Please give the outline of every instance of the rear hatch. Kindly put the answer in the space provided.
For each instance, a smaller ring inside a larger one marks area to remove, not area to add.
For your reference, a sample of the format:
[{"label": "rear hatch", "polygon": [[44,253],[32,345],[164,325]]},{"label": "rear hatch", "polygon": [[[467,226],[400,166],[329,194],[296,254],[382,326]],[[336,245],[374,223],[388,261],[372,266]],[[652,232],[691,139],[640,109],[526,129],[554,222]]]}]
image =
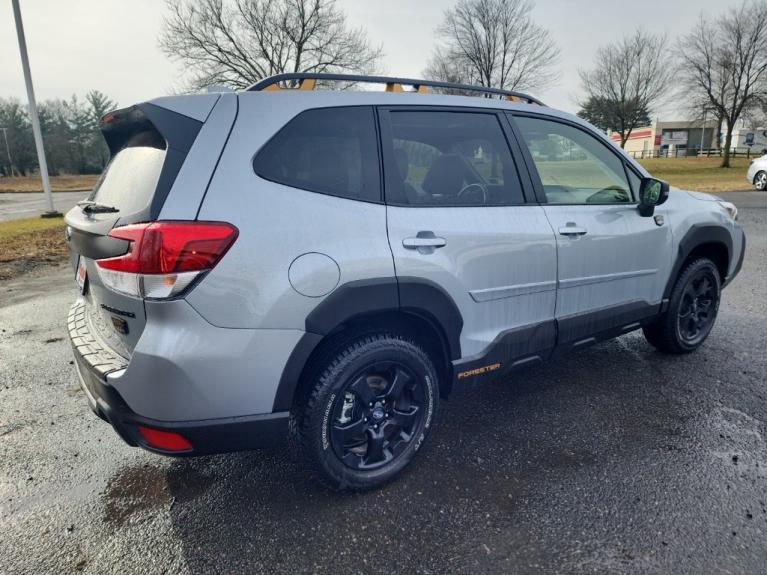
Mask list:
[{"label": "rear hatch", "polygon": [[146,318],[143,299],[129,289],[116,288],[95,261],[122,256],[130,251],[134,242],[108,235],[113,228],[144,222],[155,221],[190,148],[203,124],[199,121],[147,102],[108,114],[101,120],[101,129],[111,153],[111,159],[90,196],[66,214],[66,232],[71,258],[90,329],[115,352],[128,359],[145,326]]}]

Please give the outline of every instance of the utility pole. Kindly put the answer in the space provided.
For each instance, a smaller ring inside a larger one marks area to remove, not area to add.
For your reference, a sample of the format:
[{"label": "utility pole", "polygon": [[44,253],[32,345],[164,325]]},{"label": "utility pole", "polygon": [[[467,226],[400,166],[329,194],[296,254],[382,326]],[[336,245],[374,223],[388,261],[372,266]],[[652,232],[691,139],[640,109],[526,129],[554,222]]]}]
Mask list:
[{"label": "utility pole", "polygon": [[12,176],[14,175],[13,164],[9,145],[7,137],[7,127],[0,127],[0,130],[2,130],[4,135],[4,139],[7,152],[7,155],[9,163],[10,175]]},{"label": "utility pole", "polygon": [[25,37],[19,4],[19,0],[11,0],[13,8],[20,52],[26,87],[30,115],[36,147],[41,178],[44,192],[47,203],[48,210],[42,213],[42,217],[56,217],[61,215],[54,207],[47,167],[44,148],[32,81]]}]

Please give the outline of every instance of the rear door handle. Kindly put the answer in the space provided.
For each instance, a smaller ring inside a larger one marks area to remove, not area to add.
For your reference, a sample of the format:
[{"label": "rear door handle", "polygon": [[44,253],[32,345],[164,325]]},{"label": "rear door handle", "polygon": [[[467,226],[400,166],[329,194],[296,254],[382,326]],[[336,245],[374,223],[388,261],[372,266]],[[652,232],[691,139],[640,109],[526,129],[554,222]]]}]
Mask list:
[{"label": "rear door handle", "polygon": [[437,248],[445,247],[447,243],[446,238],[438,237],[431,231],[419,231],[415,237],[410,237],[403,239],[402,244],[404,248],[418,250],[419,253],[426,254],[431,253]]},{"label": "rear door handle", "polygon": [[574,222],[569,222],[564,226],[559,228],[559,234],[568,236],[572,236],[583,235],[587,234],[587,229],[576,225]]}]

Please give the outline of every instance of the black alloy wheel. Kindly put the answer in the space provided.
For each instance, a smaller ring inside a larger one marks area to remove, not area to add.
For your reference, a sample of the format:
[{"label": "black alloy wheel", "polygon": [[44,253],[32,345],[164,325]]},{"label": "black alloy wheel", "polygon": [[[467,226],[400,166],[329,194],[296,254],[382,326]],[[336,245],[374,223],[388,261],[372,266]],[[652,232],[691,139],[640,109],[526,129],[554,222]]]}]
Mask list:
[{"label": "black alloy wheel", "polygon": [[344,464],[356,470],[369,470],[384,466],[402,453],[420,428],[425,413],[426,393],[423,385],[419,385],[419,380],[406,365],[396,362],[377,362],[363,369],[361,373],[353,377],[343,393],[336,399],[330,426],[331,443],[336,454]]},{"label": "black alloy wheel", "polygon": [[439,394],[438,374],[431,357],[419,343],[405,335],[385,332],[348,332],[327,343],[307,370],[302,382],[306,395],[294,407],[296,430],[307,460],[323,483],[335,490],[365,490],[381,486],[399,475],[409,464],[423,445],[436,418]]},{"label": "black alloy wheel", "polygon": [[679,336],[687,345],[694,346],[701,342],[709,333],[716,317],[718,305],[718,283],[709,269],[700,269],[688,281],[683,291],[681,300],[677,315]]},{"label": "black alloy wheel", "polygon": [[720,298],[721,283],[719,270],[712,260],[702,257],[687,264],[677,278],[671,291],[667,309],[651,323],[643,327],[644,335],[649,343],[664,353],[683,354],[695,351],[708,337],[714,325],[717,316]]}]

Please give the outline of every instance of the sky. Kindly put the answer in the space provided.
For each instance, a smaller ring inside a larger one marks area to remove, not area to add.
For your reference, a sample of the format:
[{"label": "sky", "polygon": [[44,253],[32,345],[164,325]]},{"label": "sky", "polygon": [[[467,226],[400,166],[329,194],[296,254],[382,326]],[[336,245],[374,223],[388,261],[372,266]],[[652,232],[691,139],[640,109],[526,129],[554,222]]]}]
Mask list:
[{"label": "sky", "polygon": [[[166,7],[161,0],[20,0],[37,100],[82,96],[91,89],[100,89],[122,106],[169,94],[183,84],[182,69],[160,51],[157,41]],[[578,70],[589,67],[599,46],[616,40],[640,27],[655,33],[665,33],[672,40],[691,29],[702,11],[712,16],[739,2],[735,0],[543,0],[534,0],[533,16],[536,22],[549,30],[561,50],[556,83],[533,94],[550,106],[575,113],[580,92]],[[442,20],[444,11],[453,4],[452,0],[338,0],[351,25],[365,28],[372,42],[383,45],[384,57],[382,67],[387,74],[408,77],[419,77],[429,57],[434,41],[434,30]],[[2,0],[0,4],[0,97],[17,97],[25,102],[25,92],[10,0]],[[665,120],[676,114],[674,103],[669,103],[659,112]]]}]

